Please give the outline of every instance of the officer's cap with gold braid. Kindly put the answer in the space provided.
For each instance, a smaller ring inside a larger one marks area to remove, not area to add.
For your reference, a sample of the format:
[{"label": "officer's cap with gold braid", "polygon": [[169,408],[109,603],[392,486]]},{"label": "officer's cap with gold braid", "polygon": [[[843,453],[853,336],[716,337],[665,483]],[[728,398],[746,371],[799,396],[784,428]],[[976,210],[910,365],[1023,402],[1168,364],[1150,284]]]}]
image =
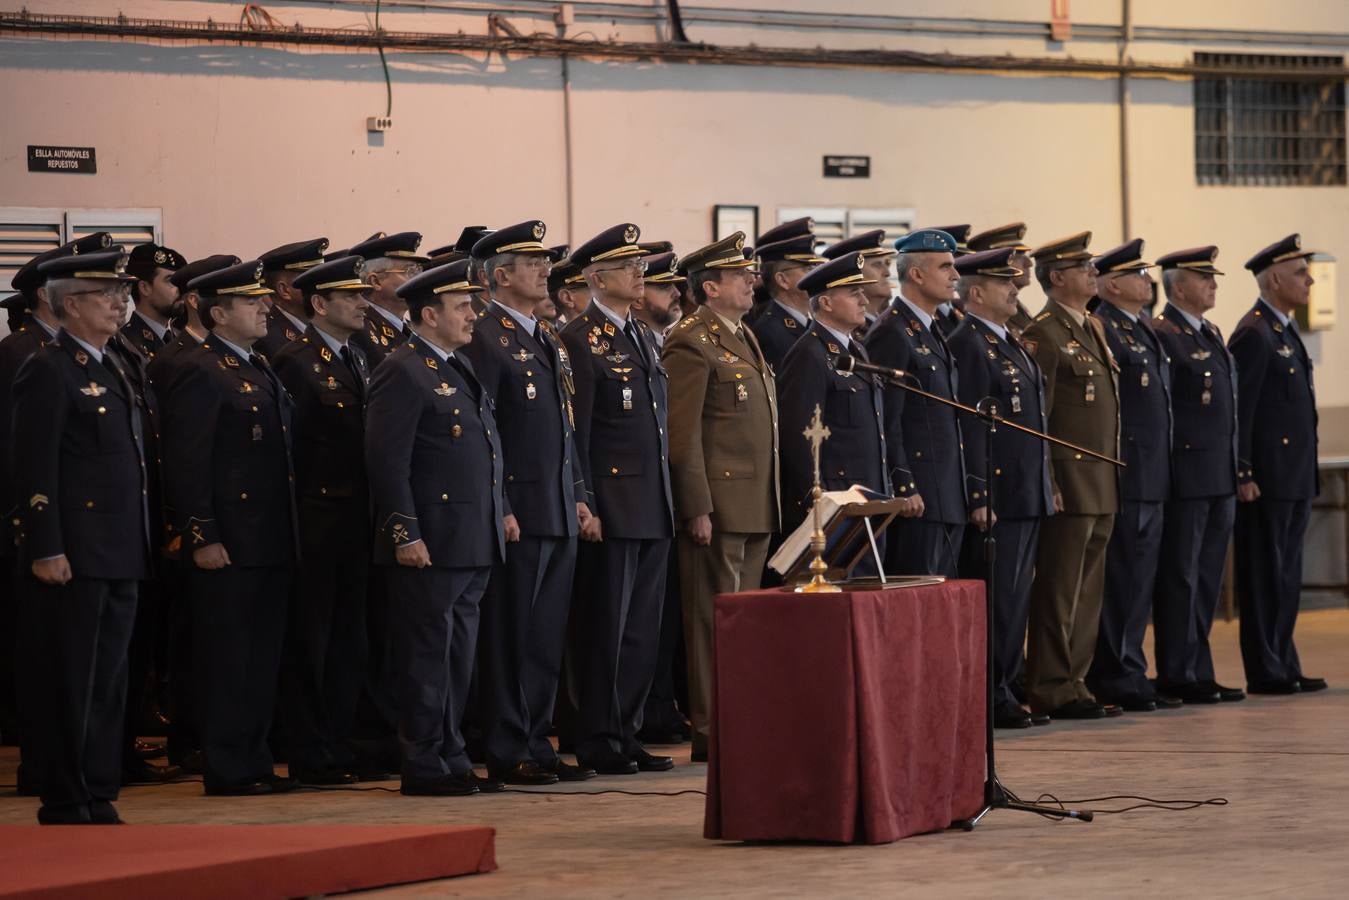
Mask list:
[{"label": "officer's cap with gold braid", "polygon": [[548,276],[548,289],[550,294],[554,294],[563,287],[571,288],[584,282],[584,277],[580,270],[576,268],[569,257],[564,257],[563,259],[555,263]]},{"label": "officer's cap with gold braid", "polygon": [[489,233],[478,240],[471,249],[471,256],[478,261],[486,260],[501,254],[523,254],[550,255],[549,249],[541,243],[546,233],[546,225],[542,221],[531,220],[508,226]]},{"label": "officer's cap with gold braid", "polygon": [[685,255],[680,261],[677,269],[689,277],[705,270],[737,269],[748,268],[754,266],[754,260],[745,258],[744,252],[745,236],[743,232],[738,231],[724,238]]},{"label": "officer's cap with gold braid", "polygon": [[1013,246],[966,254],[956,259],[955,268],[962,277],[981,276],[1004,278],[1012,278],[1023,274],[1022,270],[1012,265],[1009,258],[1018,250]]},{"label": "officer's cap with gold braid", "polygon": [[761,246],[804,236],[813,236],[815,223],[812,217],[802,217],[782,223],[763,232],[757,238],[756,245]]},{"label": "officer's cap with gold braid", "polygon": [[195,291],[203,297],[252,297],[270,294],[273,290],[260,282],[264,271],[261,260],[251,260],[200,275],[188,283],[188,290]]},{"label": "officer's cap with gold braid", "polygon": [[1302,250],[1300,234],[1294,233],[1265,248],[1250,258],[1245,264],[1245,268],[1257,275],[1277,263],[1292,259],[1308,258],[1314,255],[1314,251]]},{"label": "officer's cap with gold braid", "polygon": [[330,244],[326,237],[313,239],[286,244],[272,249],[258,256],[264,265],[264,272],[276,272],[283,271],[296,272],[308,270],[319,265],[325,261],[325,254]]},{"label": "officer's cap with gold braid", "polygon": [[815,266],[828,260],[814,251],[814,235],[806,234],[766,244],[760,244],[756,250],[756,255],[760,262],[777,261],[795,262],[808,266]]},{"label": "officer's cap with gold braid", "polygon": [[1215,244],[1168,253],[1155,262],[1163,271],[1174,270],[1185,270],[1205,274],[1221,275],[1226,274],[1217,269],[1215,263],[1220,250]]},{"label": "officer's cap with gold braid", "polygon": [[943,231],[952,236],[956,243],[956,255],[961,255],[973,252],[968,242],[969,236],[972,228],[970,224],[936,226],[933,230]]},{"label": "officer's cap with gold braid", "polygon": [[1050,269],[1075,266],[1091,258],[1092,252],[1088,249],[1092,235],[1091,231],[1085,231],[1047,243],[1033,250],[1031,254],[1037,267],[1045,267]]},{"label": "officer's cap with gold braid", "polygon": [[186,265],[186,260],[174,250],[152,243],[144,243],[136,246],[130,252],[126,271],[134,277],[148,282],[153,280],[156,269],[161,268],[174,272]]},{"label": "officer's cap with gold braid", "polygon": [[331,291],[369,291],[372,287],[363,280],[365,265],[364,258],[352,255],[343,258],[323,263],[307,270],[295,279],[294,286],[307,296],[317,293],[325,293]]},{"label": "officer's cap with gold braid", "polygon": [[865,260],[860,251],[854,251],[848,254],[823,263],[810,270],[797,284],[798,289],[813,297],[835,288],[875,283],[876,279],[866,278],[862,270]]},{"label": "officer's cap with gold braid", "polygon": [[20,294],[29,295],[43,284],[44,278],[39,272],[39,267],[48,260],[75,255],[85,254],[109,248],[112,244],[111,234],[106,231],[99,231],[79,238],[47,251],[32,258],[21,267],[12,278],[11,287]]},{"label": "officer's cap with gold braid", "polygon": [[396,289],[396,295],[410,305],[422,306],[432,302],[446,294],[454,294],[480,292],[484,289],[479,285],[470,281],[468,275],[471,259],[461,259],[447,264],[428,269],[405,282]]},{"label": "officer's cap with gold braid", "polygon": [[419,255],[418,251],[422,238],[421,233],[408,231],[390,235],[383,232],[377,232],[366,240],[354,245],[347,251],[347,255],[359,255],[368,261],[380,258],[389,258],[420,263],[426,263],[426,257]]},{"label": "officer's cap with gold braid", "polygon": [[687,281],[678,271],[679,260],[674,252],[661,252],[647,258],[647,272],[644,279],[647,284],[675,284]]},{"label": "officer's cap with gold braid", "polygon": [[634,223],[623,223],[606,229],[579,246],[573,249],[568,259],[580,270],[610,261],[648,255],[648,251],[639,244],[640,230]]},{"label": "officer's cap with gold braid", "polygon": [[133,281],[134,277],[126,273],[127,254],[121,245],[114,245],[105,250],[75,255],[64,255],[47,260],[39,265],[38,271],[45,280],[68,279],[107,280],[122,282]]},{"label": "officer's cap with gold braid", "polygon": [[467,255],[471,255],[474,245],[483,238],[492,233],[493,229],[483,225],[470,225],[463,228],[452,249]]},{"label": "officer's cap with gold braid", "polygon": [[1014,222],[989,229],[971,236],[967,242],[969,249],[973,252],[1009,247],[1022,252],[1029,252],[1032,248],[1023,242],[1028,226],[1023,222]]},{"label": "officer's cap with gold braid", "polygon": [[822,255],[828,259],[835,259],[852,252],[860,252],[864,257],[883,256],[892,256],[896,254],[895,250],[890,247],[886,246],[886,236],[883,229],[873,229],[840,241],[823,249]]},{"label": "officer's cap with gold braid", "polygon": [[551,261],[555,264],[566,258],[570,251],[570,246],[566,244],[562,244],[548,248],[547,253]]},{"label": "officer's cap with gold braid", "polygon": [[193,261],[174,272],[169,281],[183,293],[187,292],[189,283],[198,276],[241,263],[240,257],[228,254],[217,254]]},{"label": "officer's cap with gold braid", "polygon": [[1153,264],[1143,260],[1143,240],[1139,237],[1128,242],[1104,252],[1092,261],[1101,275],[1124,273],[1151,268]]}]

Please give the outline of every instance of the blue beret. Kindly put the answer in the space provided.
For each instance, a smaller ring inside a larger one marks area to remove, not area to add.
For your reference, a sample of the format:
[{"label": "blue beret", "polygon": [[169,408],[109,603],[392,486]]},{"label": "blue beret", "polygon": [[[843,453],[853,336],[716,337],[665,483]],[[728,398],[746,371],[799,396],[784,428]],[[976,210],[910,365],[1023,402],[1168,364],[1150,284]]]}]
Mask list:
[{"label": "blue beret", "polygon": [[914,231],[897,240],[894,245],[896,250],[901,253],[928,252],[948,252],[954,254],[959,249],[958,244],[954,237],[948,233],[938,229],[927,228]]}]

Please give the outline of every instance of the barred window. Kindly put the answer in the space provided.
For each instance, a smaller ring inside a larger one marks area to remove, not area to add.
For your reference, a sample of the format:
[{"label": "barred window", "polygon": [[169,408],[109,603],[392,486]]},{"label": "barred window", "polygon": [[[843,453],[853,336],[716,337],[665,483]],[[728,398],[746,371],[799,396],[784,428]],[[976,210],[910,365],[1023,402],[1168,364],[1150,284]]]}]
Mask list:
[{"label": "barred window", "polygon": [[[1195,65],[1249,68],[1251,77],[1194,77],[1196,176],[1200,185],[1324,186],[1346,184],[1345,87],[1338,74],[1344,62],[1341,57],[1195,53]],[[1261,76],[1261,68],[1336,69],[1324,79]]]}]

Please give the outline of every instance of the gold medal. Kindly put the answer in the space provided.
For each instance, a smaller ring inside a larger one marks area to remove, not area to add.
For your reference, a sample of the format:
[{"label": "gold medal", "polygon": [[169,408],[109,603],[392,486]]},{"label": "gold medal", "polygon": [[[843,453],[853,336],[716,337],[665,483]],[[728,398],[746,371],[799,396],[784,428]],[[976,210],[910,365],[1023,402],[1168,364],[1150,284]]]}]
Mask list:
[{"label": "gold medal", "polygon": [[463,431],[461,425],[456,424],[451,427],[451,433],[452,437],[457,438],[461,436]]},{"label": "gold medal", "polygon": [[626,386],[622,388],[622,407],[624,411],[631,411],[633,408],[633,389]]},{"label": "gold medal", "polygon": [[531,383],[526,384],[525,394],[527,399],[532,400],[536,399],[537,393],[535,385]]}]

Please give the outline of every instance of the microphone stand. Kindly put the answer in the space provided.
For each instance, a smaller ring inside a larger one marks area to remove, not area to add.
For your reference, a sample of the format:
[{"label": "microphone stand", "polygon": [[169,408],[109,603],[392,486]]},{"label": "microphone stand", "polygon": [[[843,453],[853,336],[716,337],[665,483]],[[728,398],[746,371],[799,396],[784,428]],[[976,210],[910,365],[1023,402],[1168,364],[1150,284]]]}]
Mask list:
[{"label": "microphone stand", "polygon": [[1092,822],[1093,812],[1023,801],[1001,783],[997,775],[994,740],[994,605],[996,542],[993,532],[994,500],[994,436],[1000,424],[1032,436],[1043,442],[1069,448],[1075,452],[1122,468],[1122,461],[1006,419],[999,415],[996,400],[986,397],[974,408],[903,382],[908,373],[893,369],[890,374],[877,373],[891,385],[981,419],[986,428],[985,477],[989,521],[984,534],[986,601],[986,717],[985,740],[986,774],[982,808],[970,818],[953,822],[951,826],[970,831],[993,809],[1008,809],[1034,813],[1048,817]]}]

